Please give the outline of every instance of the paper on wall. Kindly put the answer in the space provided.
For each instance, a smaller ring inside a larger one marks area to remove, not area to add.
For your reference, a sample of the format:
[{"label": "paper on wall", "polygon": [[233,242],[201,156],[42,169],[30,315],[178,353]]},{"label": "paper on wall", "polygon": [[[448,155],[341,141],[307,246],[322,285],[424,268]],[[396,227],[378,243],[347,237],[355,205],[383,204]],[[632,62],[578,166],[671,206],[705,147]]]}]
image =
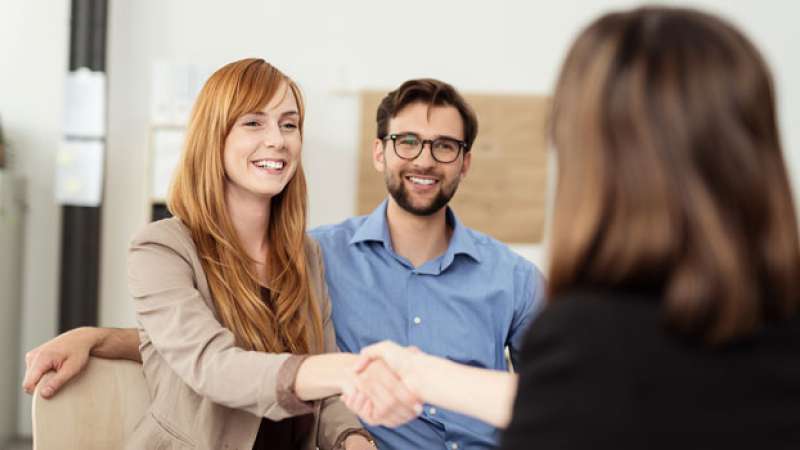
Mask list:
[{"label": "paper on wall", "polygon": [[181,129],[158,128],[153,131],[152,143],[151,188],[151,196],[154,201],[165,201],[173,173],[178,164],[184,139],[184,131]]},{"label": "paper on wall", "polygon": [[100,206],[102,199],[103,162],[104,145],[102,141],[92,140],[67,140],[62,142],[57,154],[56,169],[55,194],[56,201],[61,205],[84,206]]},{"label": "paper on wall", "polygon": [[69,137],[90,138],[101,138],[105,137],[106,119],[106,75],[102,72],[94,72],[86,68],[81,68],[67,74],[65,88],[64,123],[64,134]]}]

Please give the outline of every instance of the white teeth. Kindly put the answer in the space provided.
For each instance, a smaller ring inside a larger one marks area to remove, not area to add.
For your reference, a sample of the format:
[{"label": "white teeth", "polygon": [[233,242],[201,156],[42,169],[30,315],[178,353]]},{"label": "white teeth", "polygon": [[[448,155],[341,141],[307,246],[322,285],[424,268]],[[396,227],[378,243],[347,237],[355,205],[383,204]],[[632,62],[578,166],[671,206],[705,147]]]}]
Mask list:
[{"label": "white teeth", "polygon": [[417,184],[426,185],[430,185],[435,183],[435,180],[415,177],[409,177],[409,178],[413,183]]},{"label": "white teeth", "polygon": [[275,169],[278,170],[282,169],[284,166],[284,162],[282,161],[263,160],[255,162],[255,165],[261,168]]}]

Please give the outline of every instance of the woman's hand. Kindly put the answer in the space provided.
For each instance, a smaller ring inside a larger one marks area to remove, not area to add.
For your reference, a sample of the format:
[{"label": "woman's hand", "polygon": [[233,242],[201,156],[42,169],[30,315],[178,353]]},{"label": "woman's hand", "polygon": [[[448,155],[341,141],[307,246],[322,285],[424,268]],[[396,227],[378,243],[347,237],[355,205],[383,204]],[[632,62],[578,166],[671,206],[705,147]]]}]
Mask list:
[{"label": "woman's hand", "polygon": [[356,371],[359,372],[369,365],[372,361],[381,360],[386,363],[411,391],[418,392],[420,386],[422,373],[417,368],[420,363],[420,359],[424,354],[417,348],[412,346],[408,347],[404,347],[387,340],[365,347],[361,351],[361,357],[356,365]]},{"label": "woman's hand", "polygon": [[78,328],[62,334],[28,352],[25,357],[26,371],[22,387],[27,394],[32,394],[43,375],[51,371],[56,371],[55,375],[48,380],[46,385],[41,390],[42,397],[50,398],[68,381],[83,370],[87,363],[92,349],[96,345],[98,337],[95,329],[89,328]]},{"label": "woman's hand", "polygon": [[359,359],[354,375],[354,379],[352,385],[345,389],[342,398],[346,406],[361,417],[367,424],[397,427],[415,418],[422,412],[422,404],[417,397],[387,365],[384,361],[376,359],[363,362]]}]

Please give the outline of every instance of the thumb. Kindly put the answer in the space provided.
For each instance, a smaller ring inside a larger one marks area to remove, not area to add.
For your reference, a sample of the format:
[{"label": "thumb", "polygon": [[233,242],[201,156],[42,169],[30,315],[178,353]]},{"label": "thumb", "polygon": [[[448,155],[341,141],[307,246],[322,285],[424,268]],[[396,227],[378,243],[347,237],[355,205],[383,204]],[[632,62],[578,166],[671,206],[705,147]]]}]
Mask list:
[{"label": "thumb", "polygon": [[73,358],[68,358],[56,371],[54,375],[46,381],[41,391],[43,398],[50,398],[65,384],[79,373],[85,364],[85,361],[77,360]]},{"label": "thumb", "polygon": [[362,353],[358,357],[354,365],[354,371],[357,375],[362,372],[367,368],[374,358],[369,355]]}]

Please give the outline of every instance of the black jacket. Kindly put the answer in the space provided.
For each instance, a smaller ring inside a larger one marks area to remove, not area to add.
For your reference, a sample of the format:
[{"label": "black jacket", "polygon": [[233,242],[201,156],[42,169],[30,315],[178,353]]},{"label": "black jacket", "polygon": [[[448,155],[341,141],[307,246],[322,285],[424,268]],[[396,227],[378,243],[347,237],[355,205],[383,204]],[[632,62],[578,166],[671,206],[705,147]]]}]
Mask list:
[{"label": "black jacket", "polygon": [[664,330],[658,296],[640,293],[617,293],[600,290],[581,290],[555,300],[531,326],[522,353],[519,388],[512,421],[502,440],[502,448],[507,450],[592,449],[800,449],[800,317],[768,325],[754,336],[717,349]]}]

